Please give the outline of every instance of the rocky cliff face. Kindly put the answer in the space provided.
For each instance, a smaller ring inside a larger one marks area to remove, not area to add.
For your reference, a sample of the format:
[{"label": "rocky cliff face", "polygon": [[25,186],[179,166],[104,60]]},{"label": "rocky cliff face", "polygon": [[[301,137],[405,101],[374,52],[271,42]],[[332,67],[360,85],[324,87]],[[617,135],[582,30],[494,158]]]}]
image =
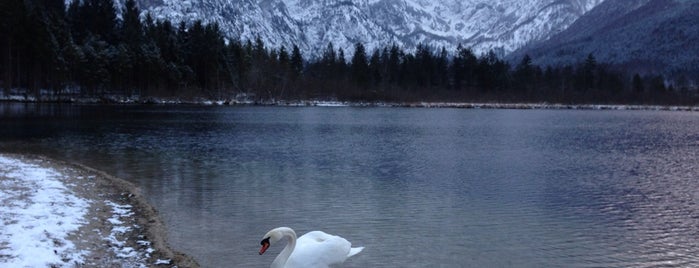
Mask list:
[{"label": "rocky cliff face", "polygon": [[343,0],[239,0],[235,1],[221,0],[139,0],[141,9],[159,19],[168,19],[174,22],[199,20],[218,23],[226,35],[244,40],[259,37],[270,47],[298,45],[310,57],[318,56],[330,41],[337,48],[343,48],[350,56],[355,42],[362,42],[370,50],[395,43],[407,49],[413,48],[420,43],[432,46],[453,49],[460,43],[481,53],[492,49],[503,56],[529,43],[544,40],[564,30],[584,14],[599,4],[604,0]]}]

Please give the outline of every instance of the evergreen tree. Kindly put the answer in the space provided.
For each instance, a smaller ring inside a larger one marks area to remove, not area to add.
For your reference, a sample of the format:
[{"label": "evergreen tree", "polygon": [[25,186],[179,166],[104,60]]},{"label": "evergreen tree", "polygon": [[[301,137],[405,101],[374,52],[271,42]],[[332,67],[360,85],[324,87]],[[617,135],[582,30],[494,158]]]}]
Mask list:
[{"label": "evergreen tree", "polygon": [[337,63],[340,67],[344,69],[345,68],[347,63],[346,62],[346,57],[343,49],[341,48],[339,48],[338,51],[337,55],[338,55],[337,59]]},{"label": "evergreen tree", "polygon": [[126,0],[123,13],[123,22],[121,23],[121,27],[122,37],[125,43],[129,45],[130,49],[134,49],[139,46],[137,45],[142,43],[143,39],[143,27],[139,18],[140,12],[136,4],[135,0]]},{"label": "evergreen tree", "polygon": [[380,62],[379,71],[380,76],[383,83],[385,87],[386,81],[389,75],[389,48],[387,47],[383,47],[379,61]]},{"label": "evergreen tree", "polygon": [[667,88],[666,88],[664,79],[662,75],[655,75],[646,80],[649,82],[647,84],[650,91],[657,94],[661,94],[666,92]]},{"label": "evergreen tree", "polygon": [[415,58],[416,62],[408,66],[410,70],[409,70],[414,76],[418,87],[423,88],[432,84],[432,71],[434,68],[434,62],[432,54],[429,48],[422,44],[418,44],[415,54]]},{"label": "evergreen tree", "polygon": [[478,61],[478,65],[476,70],[476,74],[478,82],[477,86],[483,91],[491,91],[495,89],[496,85],[497,74],[495,73],[494,66],[496,64],[497,58],[492,50],[487,54],[483,55]]},{"label": "evergreen tree", "polygon": [[[642,77],[638,74],[631,76],[614,66],[601,63],[591,53],[577,65],[547,67],[543,73],[527,54],[513,69],[492,51],[477,58],[471,49],[459,45],[451,58],[444,47],[436,51],[421,43],[414,52],[406,52],[394,44],[375,49],[369,57],[363,44],[356,42],[349,66],[343,48],[337,49],[329,42],[320,58],[306,62],[298,46],[267,48],[260,37],[245,41],[225,40],[217,23],[205,24],[201,21],[174,25],[168,20],[156,20],[148,13],[142,21],[136,0],[120,0],[124,5],[121,18],[117,19],[113,0],[92,0],[72,1],[66,10],[65,1],[0,0],[0,89],[20,88],[31,94],[38,94],[40,89],[52,89],[59,94],[66,88],[79,89],[85,96],[99,96],[105,94],[139,94],[144,97],[158,95],[181,96],[225,97],[241,91],[265,99],[291,98],[304,96],[373,99],[377,97],[411,100],[417,98],[445,99],[449,96],[479,100],[582,102],[623,102],[627,101],[691,103],[697,99],[690,93],[691,82],[682,79],[688,70],[673,72],[667,79],[659,74]],[[445,89],[465,90],[461,92],[444,93]],[[301,91],[312,87],[316,92]]]},{"label": "evergreen tree", "polygon": [[326,48],[323,52],[321,59],[321,63],[327,67],[334,65],[337,59],[336,53],[332,42],[329,42]]},{"label": "evergreen tree", "polygon": [[576,86],[579,90],[583,91],[592,90],[595,84],[595,72],[597,65],[594,55],[590,53],[585,60],[582,66],[579,70]]},{"label": "evergreen tree", "polygon": [[88,95],[95,96],[99,96],[105,93],[111,81],[109,69],[109,52],[108,54],[109,45],[104,41],[95,36],[90,35],[83,45],[82,50],[85,55],[85,59],[79,67],[82,71],[81,77],[82,83],[86,88]]},{"label": "evergreen tree", "polygon": [[638,93],[642,93],[644,90],[644,83],[641,77],[637,72],[633,77],[632,80],[632,88],[634,92]]},{"label": "evergreen tree", "polygon": [[533,89],[534,79],[534,69],[532,65],[532,61],[531,57],[527,53],[522,59],[515,69],[515,73],[514,76],[517,84],[519,88],[525,92],[527,92]]},{"label": "evergreen tree", "polygon": [[433,71],[433,80],[436,86],[443,87],[447,86],[448,78],[448,64],[449,66],[448,54],[446,48],[442,47],[439,53],[435,59],[435,67]]},{"label": "evergreen tree", "polygon": [[266,59],[268,57],[266,49],[263,40],[258,35],[255,40],[255,43],[253,49],[253,56],[257,59],[262,61]]},{"label": "evergreen tree", "polygon": [[390,83],[397,84],[400,77],[401,67],[402,63],[403,53],[397,45],[393,44],[391,48],[389,53],[387,65],[389,81]]},{"label": "evergreen tree", "polygon": [[370,58],[369,63],[369,64],[371,83],[372,84],[376,86],[380,84],[382,79],[381,69],[382,65],[381,60],[381,54],[378,49],[375,49]]},{"label": "evergreen tree", "polygon": [[116,27],[117,23],[116,12],[113,0],[83,0],[83,4],[79,9],[81,21],[77,21],[77,23],[83,23],[87,27],[87,31],[93,35],[98,36],[98,38],[113,44],[116,40]]},{"label": "evergreen tree", "polygon": [[475,86],[476,71],[478,67],[478,60],[477,58],[470,48],[464,48],[460,43],[457,47],[456,54],[452,62],[452,77],[454,88],[458,90],[462,89],[462,87],[470,88]]},{"label": "evergreen tree", "polygon": [[67,12],[67,21],[70,27],[72,34],[74,40],[78,43],[82,43],[87,36],[88,29],[84,22],[87,20],[85,13],[83,9],[82,1],[72,1],[69,5]]},{"label": "evergreen tree", "polygon": [[348,76],[348,68],[346,60],[345,51],[341,48],[339,48],[338,51],[337,56],[337,60],[335,64],[335,68],[333,70],[335,74],[334,75],[335,80],[341,82],[345,82],[342,80],[345,80]]},{"label": "evergreen tree", "polygon": [[367,60],[367,57],[364,45],[360,43],[355,43],[355,49],[354,54],[351,61],[351,72],[353,81],[362,89],[367,89],[369,82],[370,75],[369,72],[369,68]]},{"label": "evergreen tree", "polygon": [[294,79],[295,78],[302,74],[304,61],[302,55],[298,46],[294,45],[292,50],[291,61],[291,67],[293,75]]},{"label": "evergreen tree", "polygon": [[610,95],[607,96],[607,98],[616,97],[622,90],[624,85],[620,74],[612,71],[609,71],[605,68],[597,67],[598,72],[597,73],[597,86],[596,86],[599,90],[608,92]]},{"label": "evergreen tree", "polygon": [[289,66],[290,61],[290,57],[289,54],[284,46],[281,46],[278,53],[278,60],[279,64],[285,68]]}]

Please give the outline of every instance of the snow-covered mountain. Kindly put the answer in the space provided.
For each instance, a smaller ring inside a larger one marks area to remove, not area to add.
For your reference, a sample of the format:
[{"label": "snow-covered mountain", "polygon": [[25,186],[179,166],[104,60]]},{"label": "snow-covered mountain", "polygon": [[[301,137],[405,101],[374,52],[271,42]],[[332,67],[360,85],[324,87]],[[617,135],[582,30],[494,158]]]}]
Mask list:
[{"label": "snow-covered mountain", "polygon": [[217,22],[227,36],[244,40],[260,37],[268,47],[273,47],[297,45],[310,56],[318,56],[331,41],[335,48],[342,48],[351,55],[355,42],[362,42],[369,50],[394,43],[409,50],[421,43],[435,47],[453,49],[460,43],[480,53],[493,50],[501,54],[507,54],[529,43],[544,40],[564,30],[578,18],[605,0],[231,0],[139,0],[140,6],[144,13],[149,11],[156,19],[168,19],[174,22],[201,20],[205,22]]},{"label": "snow-covered mountain", "polygon": [[682,76],[688,74],[692,80],[699,81],[699,15],[699,0],[607,0],[583,16],[567,29],[546,41],[530,45],[510,54],[509,58],[515,62],[527,54],[532,58],[535,64],[559,66],[581,62],[590,54],[594,55],[598,61],[619,66],[628,71],[642,73],[661,73],[672,76]]}]

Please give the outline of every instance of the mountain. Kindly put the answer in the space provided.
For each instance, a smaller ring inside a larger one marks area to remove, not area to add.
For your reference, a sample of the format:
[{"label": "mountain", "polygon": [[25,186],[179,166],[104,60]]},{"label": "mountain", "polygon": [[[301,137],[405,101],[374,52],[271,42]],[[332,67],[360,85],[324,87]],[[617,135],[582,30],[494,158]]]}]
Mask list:
[{"label": "mountain", "polygon": [[530,55],[536,64],[549,65],[563,65],[582,61],[590,54],[594,55],[598,62],[611,63],[632,72],[645,73],[661,73],[667,75],[688,74],[698,76],[694,79],[699,80],[699,15],[699,0],[607,0],[580,18],[566,30],[543,42],[525,47],[510,55],[512,59],[520,58],[525,54]]},{"label": "mountain", "polygon": [[564,30],[588,11],[600,4],[604,0],[233,0],[138,0],[143,13],[150,13],[157,19],[168,19],[174,22],[201,20],[208,23],[217,22],[226,36],[243,40],[252,40],[259,36],[268,47],[273,47],[298,45],[307,57],[316,57],[331,41],[335,48],[342,48],[350,55],[356,42],[362,42],[369,50],[393,44],[412,49],[421,43],[431,46],[453,49],[460,43],[473,49],[477,54],[493,50],[502,55],[509,53],[527,44],[546,39]]}]

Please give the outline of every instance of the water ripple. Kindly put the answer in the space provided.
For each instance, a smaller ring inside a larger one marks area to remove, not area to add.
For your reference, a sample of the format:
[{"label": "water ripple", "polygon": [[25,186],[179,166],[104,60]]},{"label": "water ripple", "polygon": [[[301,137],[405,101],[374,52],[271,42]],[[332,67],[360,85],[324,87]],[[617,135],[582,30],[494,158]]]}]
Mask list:
[{"label": "water ripple", "polygon": [[348,267],[699,267],[699,128],[699,116],[694,113],[643,111],[528,111],[433,109],[238,107],[93,107],[72,106],[68,109],[13,107],[8,118],[12,128],[2,128],[0,148],[45,153],[82,162],[137,183],[161,212],[171,232],[170,239],[176,247],[195,256],[206,267],[261,267],[274,257],[256,255],[259,236],[273,226],[289,225],[301,232],[317,229],[337,233],[368,249],[347,262]]}]

